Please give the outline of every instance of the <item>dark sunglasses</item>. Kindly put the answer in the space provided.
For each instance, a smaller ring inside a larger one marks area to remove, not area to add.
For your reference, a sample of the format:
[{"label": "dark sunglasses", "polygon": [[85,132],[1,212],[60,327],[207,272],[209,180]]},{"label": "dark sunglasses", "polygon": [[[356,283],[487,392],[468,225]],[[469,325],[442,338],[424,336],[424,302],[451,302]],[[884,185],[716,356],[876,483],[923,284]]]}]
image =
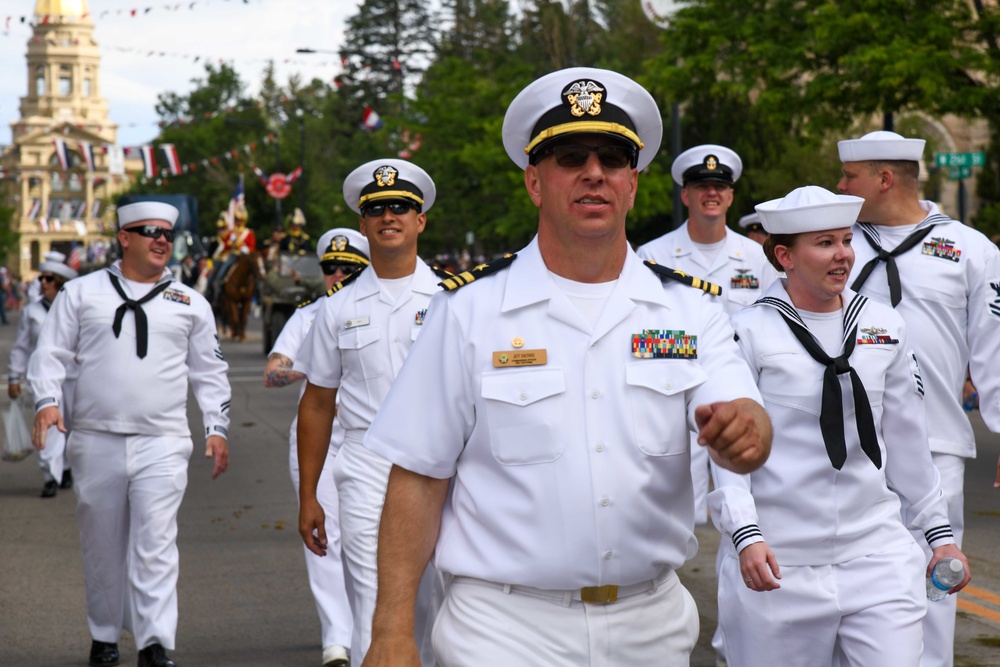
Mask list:
[{"label": "dark sunglasses", "polygon": [[356,264],[338,264],[324,263],[320,265],[324,275],[333,275],[339,271],[346,274],[352,273],[360,267]]},{"label": "dark sunglasses", "polygon": [[142,226],[125,228],[126,232],[134,232],[144,237],[154,239],[159,239],[162,235],[168,243],[173,243],[175,234],[174,230],[164,228],[154,225],[146,225]]},{"label": "dark sunglasses", "polygon": [[38,280],[41,282],[53,282],[56,280],[56,276],[50,274],[48,275],[43,274],[38,276]]},{"label": "dark sunglasses", "polygon": [[387,207],[393,215],[402,215],[406,213],[412,208],[417,209],[416,205],[405,202],[390,202],[392,203],[373,204],[368,205],[362,208],[362,214],[367,217],[382,217]]},{"label": "dark sunglasses", "polygon": [[628,167],[635,168],[637,164],[638,152],[634,148],[619,144],[610,144],[592,147],[580,144],[559,144],[540,151],[535,163],[551,154],[560,167],[570,169],[576,169],[585,165],[591,152],[596,152],[602,166],[609,169],[622,169]]}]

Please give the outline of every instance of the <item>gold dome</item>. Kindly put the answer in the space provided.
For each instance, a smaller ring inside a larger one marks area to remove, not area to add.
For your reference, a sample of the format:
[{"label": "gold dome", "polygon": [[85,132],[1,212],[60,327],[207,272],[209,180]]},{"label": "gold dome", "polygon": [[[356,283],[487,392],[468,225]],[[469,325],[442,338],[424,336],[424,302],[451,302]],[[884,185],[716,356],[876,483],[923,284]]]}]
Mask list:
[{"label": "gold dome", "polygon": [[35,16],[44,16],[81,17],[87,15],[89,11],[86,0],[37,0],[35,10]]}]

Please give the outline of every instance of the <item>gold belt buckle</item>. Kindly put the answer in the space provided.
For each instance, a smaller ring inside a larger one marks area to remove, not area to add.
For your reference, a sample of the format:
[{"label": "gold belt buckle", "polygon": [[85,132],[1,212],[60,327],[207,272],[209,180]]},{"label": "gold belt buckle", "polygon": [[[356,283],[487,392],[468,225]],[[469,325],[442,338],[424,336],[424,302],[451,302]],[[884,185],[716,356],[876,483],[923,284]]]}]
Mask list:
[{"label": "gold belt buckle", "polygon": [[618,596],[618,585],[603,585],[605,586],[587,587],[581,588],[581,601],[585,603],[612,603],[616,601]]}]

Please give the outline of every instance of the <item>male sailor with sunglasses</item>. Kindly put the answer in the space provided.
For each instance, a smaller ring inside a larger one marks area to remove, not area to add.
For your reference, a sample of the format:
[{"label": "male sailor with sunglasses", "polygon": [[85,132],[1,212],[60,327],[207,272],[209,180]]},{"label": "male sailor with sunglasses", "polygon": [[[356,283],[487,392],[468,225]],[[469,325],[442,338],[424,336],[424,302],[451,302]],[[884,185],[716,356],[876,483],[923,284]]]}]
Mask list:
[{"label": "male sailor with sunglasses", "polygon": [[130,630],[139,651],[138,667],[174,667],[164,651],[174,649],[178,615],[176,586],[178,576],[177,513],[187,485],[187,471],[193,443],[187,419],[188,382],[203,414],[207,457],[214,457],[213,480],[228,467],[227,433],[231,393],[211,308],[199,293],[177,281],[167,268],[178,210],[162,202],[140,202],[118,208],[118,234],[122,258],[109,267],[69,282],[55,299],[39,335],[38,346],[29,363],[28,380],[37,402],[33,438],[38,447],[50,425],[63,430],[61,387],[68,365],[75,360],[80,365],[72,413],[74,426],[67,447],[73,465],[84,570],[88,624],[93,641],[88,664],[96,666],[119,664],[118,642],[123,628]]},{"label": "male sailor with sunglasses", "polygon": [[[320,556],[333,544],[325,530],[324,511],[317,498],[317,485],[327,457],[334,414],[345,431],[344,442],[332,466],[340,503],[341,539],[354,616],[354,629],[351,644],[351,664],[361,665],[369,645],[376,590],[376,551],[378,530],[390,462],[364,448],[360,442],[422,328],[432,294],[441,290],[437,283],[444,277],[417,257],[418,240],[436,196],[435,184],[423,169],[402,159],[378,159],[360,166],[345,179],[342,192],[349,207],[360,215],[360,230],[369,243],[370,265],[341,282],[324,298],[295,364],[308,378],[298,411],[298,450],[300,485],[299,531],[307,547]],[[421,638],[423,665],[433,665],[429,634],[443,592],[439,574],[427,567],[416,618],[416,635]]]},{"label": "male sailor with sunglasses", "polygon": [[393,461],[379,533],[379,593],[367,666],[416,666],[416,651],[411,631],[416,582],[430,558],[451,581],[435,626],[433,647],[439,665],[513,665],[554,667],[687,664],[698,635],[697,606],[674,572],[696,551],[688,433],[693,428],[719,464],[741,472],[756,469],[768,456],[771,429],[746,363],[740,360],[726,314],[711,295],[716,286],[658,265],[644,265],[629,246],[624,227],[638,187],[638,175],[655,157],[662,133],[661,115],[651,95],[629,78],[606,69],[574,68],[549,74],[530,84],[509,104],[503,126],[504,148],[523,173],[527,193],[538,210],[538,236],[523,250],[445,281],[445,292],[434,297],[420,337],[365,438],[364,446]]}]

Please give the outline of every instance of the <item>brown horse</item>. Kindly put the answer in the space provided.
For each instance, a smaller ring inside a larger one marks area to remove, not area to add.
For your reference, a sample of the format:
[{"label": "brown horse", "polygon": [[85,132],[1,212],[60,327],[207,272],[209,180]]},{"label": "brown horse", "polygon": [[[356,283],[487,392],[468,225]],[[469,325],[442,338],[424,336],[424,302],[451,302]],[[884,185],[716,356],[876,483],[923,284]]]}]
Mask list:
[{"label": "brown horse", "polygon": [[243,341],[246,336],[246,324],[251,307],[251,301],[256,291],[257,285],[258,269],[257,262],[253,254],[240,255],[233,265],[228,274],[223,280],[219,301],[220,309],[232,340]]}]

